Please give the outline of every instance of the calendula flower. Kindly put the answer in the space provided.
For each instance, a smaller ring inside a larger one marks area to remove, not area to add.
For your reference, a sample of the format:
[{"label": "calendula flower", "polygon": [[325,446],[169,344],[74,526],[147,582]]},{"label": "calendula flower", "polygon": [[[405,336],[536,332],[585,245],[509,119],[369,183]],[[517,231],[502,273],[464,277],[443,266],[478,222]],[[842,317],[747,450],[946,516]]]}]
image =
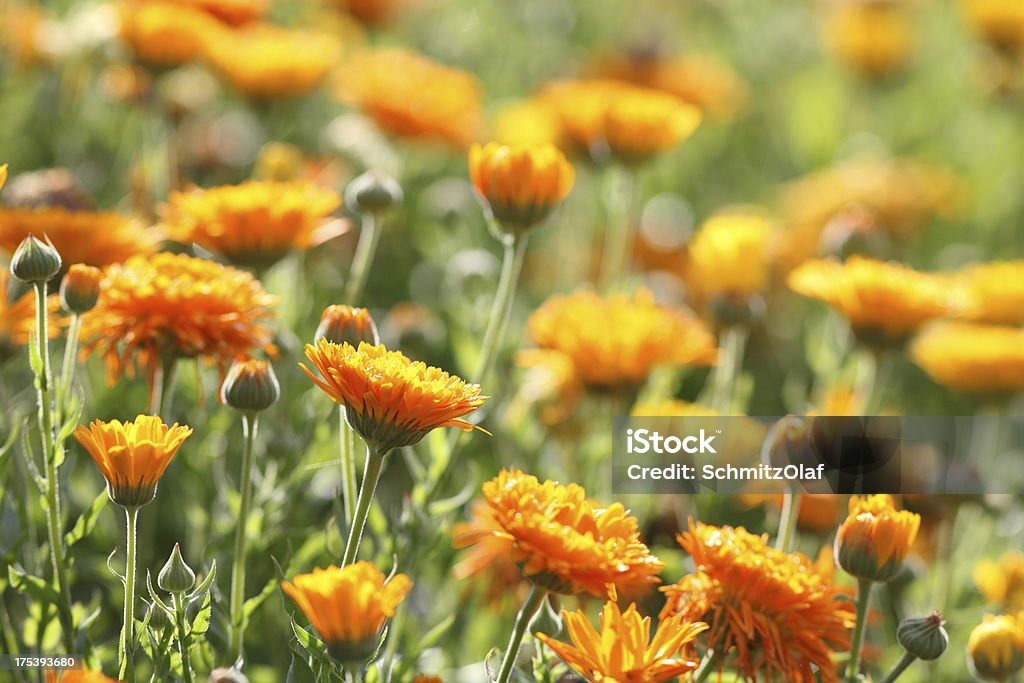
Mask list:
[{"label": "calendula flower", "polygon": [[691,135],[697,128],[701,120],[700,110],[664,93],[644,88],[624,88],[610,100],[604,119],[604,140],[613,156],[626,163],[640,162],[673,148]]},{"label": "calendula flower", "polygon": [[735,210],[713,216],[704,223],[690,242],[688,252],[687,285],[714,313],[717,309],[734,308],[749,308],[749,301],[766,289],[769,280],[772,254],[770,249],[775,230],[775,224],[766,216],[751,211]]},{"label": "calendula flower", "polygon": [[500,143],[514,146],[552,144],[564,148],[561,118],[556,107],[549,102],[538,97],[534,97],[502,106],[496,113],[493,127],[495,139]]},{"label": "calendula flower", "polygon": [[0,207],[0,248],[10,255],[28,235],[46,236],[60,253],[65,264],[79,263],[99,267],[122,262],[135,255],[153,253],[163,236],[160,231],[145,227],[139,221],[119,214],[107,212],[71,211],[60,208],[44,208],[36,209]]},{"label": "calendula flower", "polygon": [[373,345],[380,343],[376,325],[367,309],[345,305],[329,305],[322,314],[321,319],[315,335],[315,340],[326,339],[339,345],[346,342],[355,347],[364,342]]},{"label": "calendula flower", "polygon": [[476,140],[481,124],[479,86],[472,74],[436,63],[414,52],[398,49],[381,49],[356,54],[341,65],[337,85],[337,94],[343,101],[352,105],[374,120],[381,129],[394,136],[444,142],[463,147]]},{"label": "calendula flower", "polygon": [[986,681],[1004,682],[1009,680],[1024,667],[1024,616],[1003,615],[997,616],[985,615],[982,622],[972,631],[967,644],[968,659],[973,673],[979,678]]},{"label": "calendula flower", "polygon": [[854,495],[849,502],[849,515],[838,530],[835,542],[835,558],[838,565],[858,579],[880,582],[890,581],[898,573],[917,536],[921,522],[920,516],[911,512],[897,509],[891,496],[881,494],[862,497]]},{"label": "calendula flower", "polygon": [[544,589],[567,594],[587,593],[601,597],[614,597],[619,586],[637,587],[657,583],[657,575],[663,566],[640,540],[637,522],[620,503],[604,506],[587,498],[583,488],[575,484],[562,485],[551,481],[539,482],[537,478],[514,469],[505,469],[483,486],[483,495],[491,510],[487,524],[465,531],[454,540],[457,547],[466,547],[482,541],[490,543],[503,538],[508,544],[508,557],[518,564],[523,577]]},{"label": "calendula flower", "polygon": [[702,366],[714,364],[717,356],[714,338],[700,321],[681,312],[657,305],[650,290],[642,290],[631,296],[619,294],[604,297],[587,289],[568,296],[553,296],[529,317],[528,330],[538,348],[558,352],[570,358],[581,382],[589,389],[596,391],[632,391],[643,383],[655,367],[662,366]]},{"label": "calendula flower", "polygon": [[105,356],[109,380],[112,384],[121,372],[143,369],[151,382],[162,362],[177,358],[202,358],[222,366],[255,350],[273,351],[271,330],[266,324],[276,299],[264,291],[260,283],[248,273],[210,261],[179,254],[158,253],[151,256],[137,256],[107,269],[97,306],[82,316],[81,332],[86,356],[95,353]]},{"label": "calendula flower", "polygon": [[293,250],[303,250],[320,244],[343,232],[343,224],[330,218],[341,202],[337,193],[307,181],[279,182],[252,181],[240,184],[172,193],[163,212],[168,233],[171,238],[184,243],[197,243],[224,256],[234,263],[257,268],[268,268]]},{"label": "calendula flower", "polygon": [[216,20],[201,10],[187,3],[168,0],[133,0],[120,5],[120,34],[123,41],[130,49],[138,61],[160,67],[175,66],[195,61],[201,57],[208,41],[218,40],[225,31]]},{"label": "calendula flower", "polygon": [[602,155],[601,146],[605,145],[607,113],[612,102],[624,92],[635,87],[610,79],[560,80],[549,84],[542,89],[535,99],[539,103],[551,107],[557,114],[561,131],[559,138],[572,152],[592,156]]},{"label": "calendula flower", "polygon": [[512,147],[489,142],[485,147],[474,143],[469,154],[470,177],[479,194],[486,202],[495,220],[504,228],[513,232],[524,232],[545,218],[569,194],[575,179],[575,172],[572,166],[555,146],[549,144]]},{"label": "calendula flower", "polygon": [[826,17],[823,37],[827,46],[840,61],[868,78],[884,78],[903,68],[909,60],[914,46],[914,18],[906,0],[843,0]]},{"label": "calendula flower", "polygon": [[882,262],[853,255],[843,264],[829,260],[816,260],[805,263],[789,274],[788,281],[789,287],[798,293],[829,304],[847,319],[860,340],[871,345],[899,344],[929,320],[947,315],[955,306],[949,288],[942,278],[933,274],[920,272],[899,263]]},{"label": "calendula flower", "polygon": [[175,424],[169,427],[157,416],[138,415],[133,422],[109,421],[94,421],[87,427],[80,425],[73,434],[99,467],[107,483],[107,491],[111,500],[127,509],[134,509],[153,501],[159,480],[184,441],[192,432],[191,428]]},{"label": "calendula flower", "polygon": [[62,279],[59,292],[60,300],[65,311],[75,314],[82,314],[93,308],[98,300],[103,274],[101,270],[95,267],[81,264],[72,264]]},{"label": "calendula flower", "polygon": [[699,664],[691,649],[694,639],[709,627],[703,622],[690,623],[679,614],[660,620],[652,638],[650,617],[642,617],[633,603],[623,613],[615,602],[606,602],[600,616],[600,631],[594,628],[583,611],[563,612],[567,633],[573,644],[563,643],[543,633],[536,634],[538,639],[553,650],[562,660],[592,683],[604,683],[608,681],[628,681],[632,683],[656,683],[676,678],[697,668]]},{"label": "calendula flower", "polygon": [[393,449],[417,443],[434,428],[451,427],[469,431],[474,427],[463,418],[481,406],[488,398],[480,394],[480,388],[446,372],[418,361],[412,361],[397,351],[389,351],[382,345],[373,345],[362,342],[356,347],[346,343],[339,344],[321,338],[315,345],[307,344],[304,352],[317,373],[300,364],[310,379],[334,401],[345,407],[347,420],[366,442],[383,454]]},{"label": "calendula flower", "polygon": [[980,394],[1012,394],[1024,390],[1024,332],[1019,328],[956,322],[943,322],[931,326],[914,339],[910,347],[910,356],[934,381],[955,390]]},{"label": "calendula flower", "polygon": [[794,683],[812,683],[818,674],[827,683],[839,681],[831,654],[849,647],[848,629],[853,626],[853,611],[850,601],[843,600],[829,577],[801,552],[788,554],[770,547],[765,536],[756,536],[741,528],[721,527],[690,523],[688,532],[679,537],[680,544],[693,558],[696,570],[673,585],[662,588],[668,599],[661,615],[662,620],[677,614],[687,621],[703,621],[712,625],[706,636],[709,648],[735,657],[735,667],[740,676],[750,680],[776,679]]},{"label": "calendula flower", "polygon": [[1008,552],[998,561],[983,560],[976,565],[973,574],[975,582],[987,601],[997,605],[1008,611],[1024,611],[1024,552]]},{"label": "calendula flower", "polygon": [[372,563],[358,562],[341,568],[332,565],[326,569],[315,568],[311,573],[298,575],[292,582],[282,581],[281,587],[307,617],[327,646],[331,655],[343,664],[364,663],[375,651],[386,619],[392,616],[413,585],[405,574],[397,574],[388,579]]},{"label": "calendula flower", "polygon": [[997,261],[970,265],[951,275],[951,284],[961,290],[964,304],[961,310],[956,311],[956,316],[978,322],[999,325],[1024,325],[1024,261]]},{"label": "calendula flower", "polygon": [[60,671],[50,670],[46,672],[46,683],[120,683],[117,679],[110,678],[96,671],[83,668],[78,670],[64,670]]},{"label": "calendula flower", "polygon": [[[34,293],[29,289],[12,301],[11,276],[8,268],[0,268],[0,364],[12,357],[29,342],[30,334],[35,329],[36,319],[36,306]],[[48,318],[48,338],[57,338],[67,320],[60,315],[60,302],[58,296],[52,295],[47,298]]]},{"label": "calendula flower", "polygon": [[515,543],[505,536],[494,512],[485,500],[476,500],[470,505],[468,521],[455,524],[451,535],[456,539],[466,536],[479,538],[465,553],[453,569],[453,576],[458,580],[474,579],[482,584],[484,597],[488,603],[498,606],[511,596],[519,604],[525,597],[524,588],[528,585],[521,573],[512,552]]},{"label": "calendula flower", "polygon": [[1024,6],[1014,0],[961,0],[960,5],[967,22],[980,37],[996,49],[1011,52],[1018,51],[1024,48]]}]

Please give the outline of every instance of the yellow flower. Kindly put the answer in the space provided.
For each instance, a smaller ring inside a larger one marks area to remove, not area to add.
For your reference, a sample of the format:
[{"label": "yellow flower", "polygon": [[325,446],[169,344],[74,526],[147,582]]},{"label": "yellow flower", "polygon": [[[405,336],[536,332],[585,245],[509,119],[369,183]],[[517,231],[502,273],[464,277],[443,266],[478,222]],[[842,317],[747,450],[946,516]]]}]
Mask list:
[{"label": "yellow flower", "polygon": [[575,178],[574,169],[559,150],[551,144],[510,147],[491,142],[484,147],[474,143],[469,152],[470,176],[475,187],[487,204],[495,219],[505,228],[515,232],[524,232],[547,216],[571,191]]},{"label": "yellow flower", "polygon": [[560,140],[571,147],[572,152],[587,155],[600,155],[599,146],[605,144],[605,131],[607,114],[612,101],[624,91],[633,87],[620,82],[607,79],[587,79],[558,81],[545,86],[534,100],[553,109],[557,114],[561,130]]},{"label": "yellow flower", "polygon": [[310,573],[297,575],[293,582],[283,581],[281,585],[284,591],[304,613],[325,643],[331,655],[340,662],[348,664],[364,663],[374,653],[387,617],[393,616],[396,608],[404,599],[413,585],[405,574],[396,574],[388,580],[375,566],[366,562],[357,562],[342,568],[333,565],[325,569],[316,568]]},{"label": "yellow flower", "polygon": [[653,402],[637,402],[631,411],[631,416],[646,417],[711,417],[721,415],[717,411],[698,404],[680,400],[666,400]]},{"label": "yellow flower", "polygon": [[849,503],[849,514],[837,532],[835,543],[835,562],[846,571],[859,579],[880,582],[889,581],[898,573],[917,536],[921,522],[920,516],[912,512],[896,509],[891,495],[853,496]]},{"label": "yellow flower", "polygon": [[1013,394],[1024,390],[1024,331],[1017,327],[1007,327],[955,322],[943,322],[929,327],[911,343],[910,357],[935,381],[954,390],[982,394]]},{"label": "yellow flower", "polygon": [[[0,269],[0,364],[14,356],[29,340],[31,332],[36,328],[36,311],[35,294],[31,291],[27,291],[11,302],[11,275],[8,268],[4,267]],[[48,338],[59,337],[62,329],[68,321],[60,314],[60,302],[58,296],[53,295],[47,298],[48,318]]]},{"label": "yellow flower", "polygon": [[355,431],[382,455],[392,449],[415,444],[435,428],[454,427],[467,431],[474,427],[463,418],[481,406],[488,397],[480,396],[480,388],[446,372],[418,361],[412,361],[397,351],[388,351],[384,346],[360,343],[357,348],[348,343],[338,344],[321,338],[315,345],[307,344],[304,352],[319,376],[300,363],[309,378],[334,401],[345,407],[346,417]]},{"label": "yellow flower", "polygon": [[742,528],[718,527],[690,522],[689,531],[677,539],[694,560],[695,572],[662,589],[669,598],[661,614],[662,620],[676,614],[688,621],[703,621],[712,625],[707,635],[708,647],[726,654],[735,653],[737,671],[744,680],[782,680],[788,683],[813,683],[817,674],[824,683],[839,683],[831,653],[849,648],[848,630],[854,623],[852,606],[831,583],[831,577],[802,553],[788,554],[770,547],[765,536],[755,536]]},{"label": "yellow flower", "polygon": [[1017,51],[1024,47],[1024,6],[1016,0],[961,0],[962,11],[969,25],[984,40],[997,49],[1009,51]]},{"label": "yellow flower", "polygon": [[8,177],[8,164],[0,164],[0,190],[4,185]]},{"label": "yellow flower", "polygon": [[973,673],[982,680],[1002,682],[1009,680],[1024,667],[1024,616],[1001,615],[999,616],[985,615],[982,623],[975,627],[971,633],[967,646],[968,659]]},{"label": "yellow flower", "polygon": [[974,570],[974,580],[987,601],[1010,611],[1024,611],[1024,553],[1018,552],[1008,552],[998,562],[982,561],[977,564]]},{"label": "yellow flower", "polygon": [[627,163],[639,162],[671,149],[690,136],[697,128],[701,119],[700,110],[664,93],[644,88],[623,88],[612,97],[605,114],[604,129],[604,140],[613,156]]},{"label": "yellow flower", "polygon": [[654,368],[661,366],[702,366],[714,364],[717,356],[714,339],[700,321],[681,312],[657,305],[650,291],[642,290],[631,296],[619,294],[603,297],[591,291],[583,290],[569,296],[553,296],[529,317],[528,328],[531,336],[539,348],[561,353],[571,359],[577,375],[587,388],[596,391],[633,391],[644,382]]},{"label": "yellow flower", "polygon": [[594,628],[583,611],[563,612],[567,633],[573,644],[564,643],[542,633],[537,634],[538,639],[553,650],[562,660],[592,683],[620,682],[639,683],[656,683],[676,678],[697,668],[699,664],[691,649],[692,643],[697,636],[708,628],[707,624],[687,622],[681,614],[660,620],[652,638],[650,617],[641,617],[634,603],[623,614],[615,602],[606,602],[600,618],[600,632]]},{"label": "yellow flower", "polygon": [[619,589],[630,590],[659,582],[657,576],[663,566],[640,540],[637,520],[619,503],[604,506],[587,498],[583,488],[575,484],[562,485],[551,481],[539,482],[537,478],[513,469],[505,469],[483,486],[483,495],[491,509],[486,524],[463,531],[455,540],[456,547],[465,547],[483,541],[492,544],[495,540],[507,542],[507,557],[518,563],[523,576],[535,584],[552,591],[570,594],[587,593],[597,596],[614,598]]},{"label": "yellow flower", "polygon": [[223,366],[258,349],[273,353],[271,330],[265,324],[277,299],[266,293],[258,281],[248,273],[210,261],[189,256],[162,253],[149,256],[137,256],[107,269],[97,306],[83,316],[81,332],[86,355],[97,352],[106,358],[109,382],[113,383],[121,372],[142,369],[151,383],[162,362],[177,358],[203,358]]},{"label": "yellow flower", "polygon": [[249,182],[240,184],[172,193],[162,213],[170,238],[187,244],[195,242],[222,255],[234,263],[261,269],[271,266],[293,250],[302,250],[319,244],[341,233],[343,223],[329,219],[342,202],[337,193],[307,181],[279,182]]},{"label": "yellow flower", "polygon": [[966,267],[952,276],[952,284],[961,289],[964,302],[963,309],[956,312],[958,316],[972,321],[1002,325],[1024,325],[1024,261],[1001,261],[977,264]]},{"label": "yellow flower", "polygon": [[755,212],[736,210],[714,215],[702,225],[689,244],[689,265],[687,281],[690,288],[704,297],[740,298],[745,299],[762,292],[768,284],[771,260],[770,246],[775,227],[770,219]]},{"label": "yellow flower", "polygon": [[909,267],[898,263],[876,261],[854,255],[842,264],[829,260],[815,260],[803,264],[789,274],[788,281],[789,287],[798,293],[829,304],[847,319],[860,340],[869,345],[885,345],[901,343],[927,321],[946,315],[953,307],[954,300],[945,281],[937,275],[916,271]]},{"label": "yellow flower", "polygon": [[380,49],[356,54],[340,66],[337,94],[344,101],[354,106],[373,119],[382,130],[395,136],[443,142],[463,147],[477,139],[481,123],[480,89],[475,78],[467,72],[441,65],[414,52],[398,49]]},{"label": "yellow flower", "polygon": [[883,78],[903,68],[910,58],[914,43],[914,19],[905,0],[844,0],[827,16],[824,28],[824,40],[832,52],[846,65],[871,78]]},{"label": "yellow flower", "polygon": [[120,683],[116,680],[105,676],[101,673],[83,668],[79,670],[66,670],[58,671],[50,670],[46,672],[46,683]]},{"label": "yellow flower", "polygon": [[557,110],[552,104],[539,98],[531,98],[500,107],[496,115],[494,125],[495,139],[502,144],[511,145],[530,145],[553,144],[563,148],[561,120]]},{"label": "yellow flower", "polygon": [[158,482],[185,439],[193,433],[191,428],[175,424],[169,427],[157,416],[138,415],[133,422],[109,421],[94,421],[87,427],[80,425],[73,434],[96,463],[107,482],[107,491],[111,500],[127,509],[134,509],[151,502],[155,496]]},{"label": "yellow flower", "polygon": [[202,11],[185,3],[169,1],[133,0],[119,5],[121,22],[120,29],[121,38],[139,61],[158,66],[175,66],[195,61],[201,57],[208,41],[218,40],[225,31],[217,21]]}]

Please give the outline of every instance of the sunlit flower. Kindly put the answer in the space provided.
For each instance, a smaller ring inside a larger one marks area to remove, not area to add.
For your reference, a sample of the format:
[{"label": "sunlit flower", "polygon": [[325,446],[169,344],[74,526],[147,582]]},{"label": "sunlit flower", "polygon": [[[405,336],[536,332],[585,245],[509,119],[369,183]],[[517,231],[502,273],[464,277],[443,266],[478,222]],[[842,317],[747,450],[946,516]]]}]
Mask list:
[{"label": "sunlit flower", "polygon": [[929,327],[911,343],[910,357],[936,382],[955,390],[983,394],[1016,393],[1024,389],[1024,330],[1018,327],[1008,327],[956,322],[943,322]]},{"label": "sunlit flower", "polygon": [[120,29],[121,37],[139,61],[158,66],[175,66],[198,60],[202,55],[208,41],[217,40],[226,32],[214,18],[187,3],[168,0],[133,0],[119,6],[121,22]]},{"label": "sunlit flower", "polygon": [[661,614],[662,619],[678,614],[687,621],[709,622],[708,648],[735,655],[735,666],[740,676],[750,680],[776,679],[794,683],[811,683],[817,680],[834,683],[839,681],[831,656],[833,651],[841,651],[849,647],[848,629],[853,625],[853,610],[850,601],[841,599],[830,578],[802,553],[788,554],[770,547],[765,536],[756,536],[741,528],[719,527],[691,523],[689,530],[679,538],[680,545],[693,557],[695,572],[684,577],[676,584],[662,588],[669,598]]},{"label": "sunlit flower", "polygon": [[78,670],[66,670],[58,671],[50,670],[46,672],[46,683],[119,683],[117,679],[110,678],[98,672],[83,668]]},{"label": "sunlit flower", "polygon": [[985,615],[982,623],[975,627],[971,633],[967,646],[968,659],[973,673],[982,680],[1001,682],[1008,681],[1024,667],[1024,616],[1003,615],[997,616]]},{"label": "sunlit flower", "polygon": [[789,287],[799,293],[826,303],[834,308],[848,320],[861,342],[873,345],[886,345],[900,343],[929,320],[947,315],[953,306],[953,298],[946,283],[937,275],[917,271],[899,263],[877,261],[853,255],[843,264],[830,260],[816,260],[805,263],[790,273],[788,280]]},{"label": "sunlit flower", "polygon": [[861,497],[853,496],[849,503],[849,514],[837,532],[835,543],[835,562],[851,575],[863,580],[883,582],[891,580],[899,571],[917,536],[921,522],[920,516],[909,511],[896,509],[892,496],[881,494]]},{"label": "sunlit flower", "polygon": [[633,87],[610,79],[558,80],[545,86],[537,96],[536,101],[553,109],[557,114],[561,131],[560,140],[573,149],[569,150],[586,155],[598,154],[600,145],[605,144],[605,130],[607,113],[612,101],[622,92]]},{"label": "sunlit flower", "polygon": [[504,535],[495,513],[485,500],[475,500],[470,507],[468,521],[456,524],[452,530],[452,536],[457,539],[467,535],[477,539],[474,544],[465,551],[462,558],[453,569],[453,576],[458,580],[474,579],[482,585],[484,597],[489,604],[498,605],[510,597],[517,603],[526,595],[522,591],[527,585],[513,556],[514,542]]},{"label": "sunlit flower", "polygon": [[549,144],[511,147],[489,142],[486,146],[475,144],[471,147],[469,157],[470,177],[475,187],[489,207],[494,217],[504,228],[515,231],[524,231],[545,218],[569,194],[575,179],[574,169],[557,148]]},{"label": "sunlit flower", "polygon": [[326,339],[337,344],[347,343],[356,347],[363,342],[374,345],[379,343],[379,336],[375,323],[367,309],[345,305],[330,305],[323,311],[320,323],[315,334],[315,340]]},{"label": "sunlit flower", "polygon": [[223,366],[256,350],[272,351],[271,332],[266,323],[276,299],[265,292],[259,282],[248,273],[207,260],[181,255],[162,253],[149,256],[137,256],[107,269],[98,305],[83,316],[81,333],[85,352],[102,354],[106,360],[109,380],[112,384],[123,371],[143,370],[151,382],[162,362],[178,358],[202,358]]},{"label": "sunlit flower", "polygon": [[1024,552],[1008,552],[998,561],[983,560],[975,566],[974,573],[975,582],[987,601],[1009,611],[1024,611]]},{"label": "sunlit flower", "polygon": [[138,415],[133,422],[109,421],[93,421],[89,426],[79,425],[73,435],[96,463],[107,482],[107,492],[112,501],[129,509],[137,508],[152,501],[156,494],[157,485],[164,472],[182,444],[192,433],[192,428],[175,424],[169,427],[157,416]]},{"label": "sunlit flower", "polygon": [[419,361],[412,361],[397,351],[388,351],[384,346],[361,343],[356,348],[347,343],[337,344],[321,338],[315,345],[307,344],[304,352],[317,373],[300,364],[306,373],[332,400],[346,408],[346,417],[355,431],[382,454],[396,448],[415,444],[435,428],[452,427],[468,431],[474,427],[463,418],[481,406],[487,397],[480,395],[480,387]]},{"label": "sunlit flower", "polygon": [[405,574],[396,574],[389,579],[374,566],[366,562],[357,562],[342,568],[333,565],[325,569],[315,568],[311,573],[297,575],[293,582],[283,581],[281,585],[284,591],[304,613],[325,643],[332,656],[340,662],[353,664],[365,662],[375,651],[386,619],[394,615],[395,611],[413,585]]},{"label": "sunlit flower", "polygon": [[563,132],[558,111],[551,103],[538,96],[506,105],[500,108],[495,116],[494,127],[494,137],[498,142],[508,145],[530,145],[553,144],[561,148]]},{"label": "sunlit flower", "polygon": [[1008,51],[1017,51],[1024,47],[1024,6],[1016,0],[960,0],[963,14],[973,30],[984,40],[997,49]]},{"label": "sunlit flower", "polygon": [[257,268],[269,267],[293,250],[302,250],[319,244],[343,232],[341,221],[330,221],[330,215],[340,206],[340,198],[336,192],[305,181],[280,183],[252,181],[240,184],[172,193],[164,210],[164,219],[170,238],[187,244],[195,242],[222,255],[234,263]]},{"label": "sunlit flower", "polygon": [[690,242],[687,275],[687,285],[711,307],[727,302],[741,303],[760,293],[767,287],[771,264],[771,246],[776,226],[768,217],[751,211],[737,210],[718,214],[707,220],[696,233]]},{"label": "sunlit flower", "polygon": [[904,0],[844,0],[831,10],[825,20],[824,37],[826,44],[836,57],[850,67],[868,77],[881,78],[888,76],[904,67],[910,58],[914,45],[914,20],[910,8]]},{"label": "sunlit flower", "polygon": [[139,221],[116,213],[81,211],[70,211],[60,208],[45,208],[35,209],[0,207],[0,249],[12,254],[20,242],[30,234],[48,237],[61,255],[65,264],[81,263],[98,267],[122,262],[135,255],[152,253],[161,239],[160,231],[144,227]]},{"label": "sunlit flower", "polygon": [[713,364],[717,356],[714,339],[700,321],[681,312],[657,305],[650,291],[642,290],[631,296],[619,294],[603,297],[588,289],[570,295],[552,297],[531,315],[528,324],[530,335],[539,348],[559,352],[570,358],[581,381],[591,390],[606,391],[632,390],[642,384],[657,366],[704,366]]},{"label": "sunlit flower", "polygon": [[64,309],[69,313],[82,314],[93,308],[98,301],[103,275],[102,271],[96,267],[79,264],[72,264],[61,281],[59,296]]},{"label": "sunlit flower", "polygon": [[701,119],[700,110],[664,93],[644,88],[624,88],[612,98],[605,114],[604,129],[604,140],[613,156],[627,163],[643,161],[659,153],[668,151],[690,136],[697,128]]},{"label": "sunlit flower", "polygon": [[[35,294],[30,289],[11,301],[11,276],[8,267],[0,268],[0,364],[12,357],[29,342],[30,334],[35,329],[36,319],[36,309]],[[52,295],[47,298],[48,310],[48,338],[55,338],[59,336],[66,321],[60,314],[60,302],[58,296]]]},{"label": "sunlit flower", "polygon": [[1024,325],[1024,261],[997,261],[971,265],[964,268],[951,276],[951,284],[961,289],[964,302],[963,309],[956,312],[958,317],[978,322],[1002,325]]},{"label": "sunlit flower", "polygon": [[605,683],[609,681],[637,683],[656,683],[676,678],[697,668],[699,664],[691,649],[694,639],[708,628],[707,623],[689,623],[681,614],[660,620],[652,637],[651,630],[651,619],[640,615],[634,603],[623,613],[615,602],[606,602],[600,618],[600,632],[594,628],[583,611],[563,612],[567,633],[572,644],[562,642],[542,633],[537,634],[538,639],[553,650],[562,660],[592,683]]},{"label": "sunlit flower", "polygon": [[479,87],[474,77],[467,72],[438,64],[414,52],[398,49],[384,49],[358,53],[340,66],[337,93],[342,100],[354,106],[373,119],[382,130],[395,136],[445,142],[464,147],[477,138],[481,124]]},{"label": "sunlit flower", "polygon": [[562,485],[551,481],[539,482],[537,478],[513,469],[505,469],[483,486],[483,494],[491,510],[490,523],[463,532],[455,541],[457,547],[465,547],[481,541],[492,543],[502,538],[508,543],[508,557],[519,564],[522,575],[535,584],[554,592],[614,597],[619,587],[636,587],[658,583],[657,575],[663,566],[640,540],[637,522],[620,503],[605,506],[586,498],[586,492],[576,484]]}]

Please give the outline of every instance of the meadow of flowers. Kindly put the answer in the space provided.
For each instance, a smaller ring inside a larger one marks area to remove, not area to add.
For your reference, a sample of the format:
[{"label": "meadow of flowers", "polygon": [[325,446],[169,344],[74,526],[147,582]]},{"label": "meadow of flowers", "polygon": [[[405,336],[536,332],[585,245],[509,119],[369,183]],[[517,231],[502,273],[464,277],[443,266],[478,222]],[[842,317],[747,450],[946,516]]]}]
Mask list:
[{"label": "meadow of flowers", "polygon": [[1024,2],[1004,0],[2,0],[0,25],[0,654],[21,657],[81,656],[83,669],[0,668],[0,682],[370,682],[374,683],[755,681],[786,683],[1015,681],[1024,673],[1024,479],[1024,453],[1004,429],[973,438],[964,477],[998,477],[1002,495],[830,495],[783,487],[768,495],[612,495],[611,424],[615,416],[782,416],[762,449],[768,457],[807,441],[818,416],[963,415],[1014,423],[1024,385]]}]

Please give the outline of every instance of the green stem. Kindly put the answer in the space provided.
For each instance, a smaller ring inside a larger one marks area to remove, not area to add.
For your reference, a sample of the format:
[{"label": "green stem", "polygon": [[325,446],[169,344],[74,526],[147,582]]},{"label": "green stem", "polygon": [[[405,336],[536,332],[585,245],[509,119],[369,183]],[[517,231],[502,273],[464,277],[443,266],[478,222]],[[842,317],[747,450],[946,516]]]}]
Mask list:
[{"label": "green stem", "polygon": [[344,567],[356,561],[359,548],[374,494],[382,470],[385,457],[385,453],[378,453],[374,447],[368,446],[366,464],[358,498],[352,526],[350,527],[341,566]]},{"label": "green stem", "polygon": [[369,270],[379,243],[380,235],[377,216],[372,212],[362,213],[361,231],[352,263],[349,276],[344,292],[344,301],[353,306],[358,305],[367,281]]},{"label": "green stem", "polygon": [[736,379],[741,369],[748,332],[746,326],[735,325],[724,328],[720,334],[720,360],[715,370],[713,378],[712,408],[721,414],[728,414],[732,411],[735,398]]},{"label": "green stem", "polygon": [[888,674],[882,679],[881,683],[893,683],[917,658],[908,652],[905,652],[902,657]]},{"label": "green stem", "polygon": [[165,411],[169,409],[177,358],[173,356],[167,356],[161,362],[151,395],[150,414],[163,418]]},{"label": "green stem", "polygon": [[706,654],[699,668],[694,674],[693,683],[701,683],[707,679],[711,674],[719,668],[724,656],[722,651],[718,649],[713,649]]},{"label": "green stem", "polygon": [[136,564],[136,552],[138,508],[125,508],[126,518],[126,569],[124,579],[124,600],[123,623],[120,643],[119,660],[119,678],[124,679],[129,670],[134,680],[134,668],[131,662],[134,638],[134,615]]},{"label": "green stem", "polygon": [[858,594],[856,606],[856,623],[851,643],[851,650],[845,676],[847,683],[857,683],[859,674],[861,658],[873,583],[871,581],[860,579],[858,583]]},{"label": "green stem", "polygon": [[70,393],[73,389],[77,353],[79,340],[80,318],[79,314],[72,314],[68,330],[64,352],[61,375],[58,383],[56,404],[58,416],[58,422],[62,421],[62,416],[67,408]]},{"label": "green stem", "polygon": [[194,675],[190,659],[190,648],[186,638],[186,617],[184,597],[183,593],[176,593],[172,596],[175,615],[175,622],[183,675],[184,683],[194,683]]},{"label": "green stem", "polygon": [[339,406],[339,428],[340,450],[341,480],[341,490],[347,526],[351,528],[355,514],[357,494],[358,476],[355,459],[355,433],[346,420],[345,406]]},{"label": "green stem", "polygon": [[619,282],[627,268],[631,238],[630,210],[633,181],[632,173],[627,169],[613,165],[606,170],[606,186],[603,193],[607,224],[599,282],[600,289],[607,291]]},{"label": "green stem", "polygon": [[547,595],[547,591],[532,584],[530,592],[524,604],[518,613],[508,645],[502,659],[501,666],[495,683],[507,683],[515,666],[521,644],[526,632],[533,617],[539,609]]},{"label": "green stem", "polygon": [[879,352],[872,349],[865,348],[860,350],[860,356],[857,366],[857,375],[855,391],[861,402],[861,415],[869,415],[876,401],[877,380],[879,372]]},{"label": "green stem", "polygon": [[778,536],[776,545],[777,549],[787,553],[791,552],[796,540],[796,531],[801,499],[801,495],[795,486],[791,485],[784,494]]},{"label": "green stem", "polygon": [[249,511],[251,505],[253,458],[254,444],[258,428],[258,414],[243,414],[242,419],[244,438],[243,458],[240,491],[240,506],[235,538],[230,600],[231,634],[230,651],[235,659],[241,657],[243,652],[245,583],[247,530]]}]

